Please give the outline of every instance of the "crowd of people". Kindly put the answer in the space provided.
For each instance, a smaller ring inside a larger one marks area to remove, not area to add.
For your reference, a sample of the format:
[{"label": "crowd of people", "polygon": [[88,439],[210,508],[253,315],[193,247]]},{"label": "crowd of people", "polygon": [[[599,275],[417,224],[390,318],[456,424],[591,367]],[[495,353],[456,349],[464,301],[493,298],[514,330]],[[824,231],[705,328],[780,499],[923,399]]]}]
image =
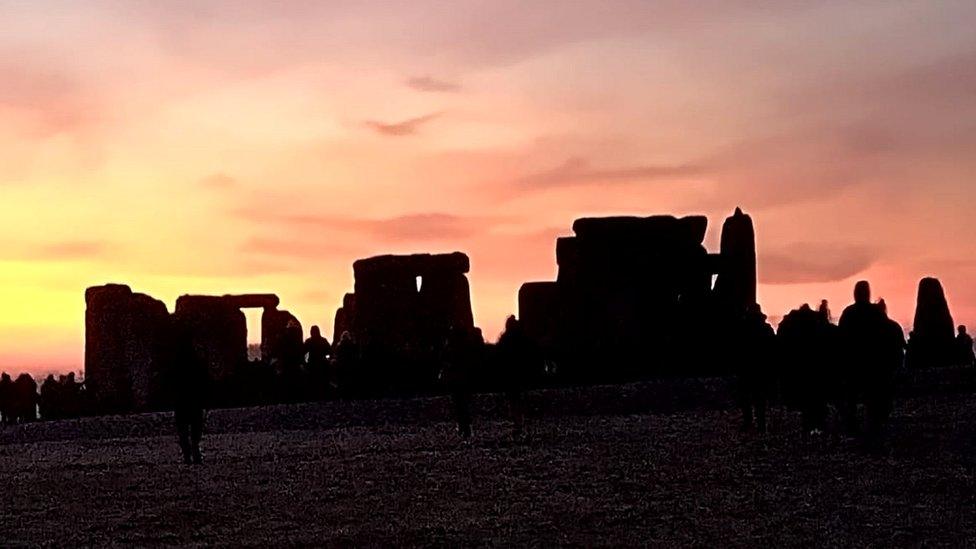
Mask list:
[{"label": "crowd of people", "polygon": [[41,384],[38,402],[38,411],[42,419],[61,419],[77,417],[85,414],[88,407],[85,401],[85,393],[83,384],[77,381],[73,372],[66,375],[61,375],[56,378],[53,374],[47,376]]},{"label": "crowd of people", "polygon": [[[884,299],[872,303],[870,283],[862,281],[855,286],[853,303],[844,310],[838,323],[834,324],[826,300],[815,310],[806,304],[786,315],[775,332],[758,306],[751,308],[738,323],[733,355],[738,378],[743,430],[755,429],[765,433],[767,409],[771,401],[777,400],[800,411],[802,433],[815,435],[827,431],[832,408],[835,430],[862,436],[870,442],[878,442],[892,409],[895,374],[904,367],[907,344],[902,327],[889,317]],[[973,341],[966,332],[966,326],[960,326],[955,346],[955,362],[960,365],[974,365]],[[859,417],[858,410],[863,407],[863,418]]]},{"label": "crowd of people", "polygon": [[10,425],[37,420],[37,405],[39,397],[37,391],[37,385],[32,376],[26,373],[20,374],[16,379],[12,379],[10,375],[5,372],[0,375],[0,417],[3,425]]},{"label": "crowd of people", "polygon": [[7,373],[0,374],[0,415],[3,425],[10,425],[42,419],[46,420],[70,418],[85,415],[88,408],[85,403],[84,385],[76,381],[74,372],[56,377],[52,374],[46,377],[39,387],[33,377],[27,373],[22,373],[15,380]]}]

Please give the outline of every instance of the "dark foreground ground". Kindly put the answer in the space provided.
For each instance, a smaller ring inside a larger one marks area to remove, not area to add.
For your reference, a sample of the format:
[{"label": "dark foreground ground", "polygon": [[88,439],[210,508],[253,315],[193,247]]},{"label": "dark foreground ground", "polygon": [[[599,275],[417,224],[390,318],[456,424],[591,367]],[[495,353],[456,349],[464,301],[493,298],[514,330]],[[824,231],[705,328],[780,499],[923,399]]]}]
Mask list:
[{"label": "dark foreground ground", "polygon": [[[885,456],[863,452],[854,441],[828,437],[800,440],[794,415],[774,412],[773,432],[765,438],[737,433],[737,416],[717,398],[701,409],[645,406],[640,413],[625,414],[628,388],[606,388],[593,400],[579,390],[569,396],[535,395],[531,441],[512,445],[490,399],[471,445],[460,443],[443,417],[443,399],[285,406],[212,412],[203,467],[182,466],[164,414],[78,420],[25,426],[0,433],[0,545],[391,545],[691,545],[715,547],[768,545],[893,546],[976,544],[976,497],[973,478],[976,455],[976,397],[969,394],[906,397],[898,403]],[[609,415],[579,403],[609,398],[619,403]],[[546,411],[545,399],[563,403]]]}]

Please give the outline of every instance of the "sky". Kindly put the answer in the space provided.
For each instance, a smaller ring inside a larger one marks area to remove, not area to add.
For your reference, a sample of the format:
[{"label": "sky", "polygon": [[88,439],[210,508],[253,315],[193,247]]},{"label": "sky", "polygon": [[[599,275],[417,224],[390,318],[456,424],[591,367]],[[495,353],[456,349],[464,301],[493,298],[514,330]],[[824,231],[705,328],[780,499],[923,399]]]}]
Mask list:
[{"label": "sky", "polygon": [[757,228],[761,304],[773,320],[802,303],[829,299],[836,314],[849,302],[854,281],[868,278],[895,318],[910,329],[919,277],[941,278],[956,322],[976,324],[976,221],[971,203],[976,177],[976,2],[967,1],[751,1],[540,0],[288,1],[0,1],[0,370],[37,372],[79,370],[83,367],[85,287],[118,281],[173,305],[183,293],[274,292],[302,322],[331,332],[333,314],[352,285],[352,261],[380,253],[465,251],[471,258],[470,282],[476,323],[492,338],[516,306],[517,287],[524,281],[555,279],[555,237],[570,234],[574,218],[599,215],[704,214],[711,220],[705,246],[716,252],[721,223],[738,205],[753,216]]}]

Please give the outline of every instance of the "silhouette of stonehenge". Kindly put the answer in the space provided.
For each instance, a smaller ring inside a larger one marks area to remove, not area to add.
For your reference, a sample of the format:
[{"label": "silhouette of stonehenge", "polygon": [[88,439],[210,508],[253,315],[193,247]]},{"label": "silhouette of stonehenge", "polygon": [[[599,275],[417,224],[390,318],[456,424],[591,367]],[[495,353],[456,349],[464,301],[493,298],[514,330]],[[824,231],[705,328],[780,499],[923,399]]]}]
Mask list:
[{"label": "silhouette of stonehenge", "polygon": [[[723,357],[731,325],[757,298],[757,257],[753,220],[739,208],[723,223],[718,253],[708,253],[703,244],[708,222],[705,216],[674,216],[581,218],[572,223],[573,235],[556,239],[557,280],[527,282],[517,291],[521,325],[546,358],[559,364],[561,380],[576,383],[612,382],[666,375],[686,376],[729,373]],[[161,301],[116,283],[86,290],[85,385],[95,408],[100,414],[163,409],[173,400],[173,338],[178,328],[190,331],[195,351],[202,358],[220,403],[233,404],[232,387],[236,376],[247,364],[247,328],[242,308],[262,308],[262,361],[279,369],[302,364],[302,324],[271,294],[209,296],[183,295],[171,314]],[[377,389],[374,393],[404,395],[432,390],[437,385],[438,349],[454,331],[481,332],[474,326],[469,283],[470,259],[463,252],[444,254],[384,255],[354,261],[354,290],[345,295],[334,319],[333,344],[345,337],[355,341],[359,358],[356,379]],[[944,365],[950,362],[955,331],[942,286],[935,278],[920,282],[914,332],[908,358],[917,364]]]},{"label": "silhouette of stonehenge", "polygon": [[755,235],[751,218],[738,209],[723,224],[719,254],[709,254],[703,246],[708,221],[703,215],[678,218],[672,216],[583,218],[572,224],[575,236],[559,238],[556,244],[558,275],[555,282],[532,282],[523,285],[519,292],[519,314],[527,332],[552,356],[557,356],[568,377],[577,381],[610,381],[664,373],[675,368],[675,355],[680,354],[684,374],[702,373],[712,359],[707,346],[688,346],[706,327],[720,328],[757,299],[757,276]]},{"label": "silhouette of stonehenge", "polygon": [[172,401],[171,377],[174,358],[173,342],[178,325],[186,327],[192,335],[194,349],[201,358],[211,379],[218,388],[232,378],[239,367],[247,362],[247,328],[243,308],[262,308],[262,355],[270,360],[280,359],[288,353],[287,333],[298,327],[298,348],[302,344],[300,323],[291,313],[278,309],[279,298],[272,294],[256,294],[213,296],[185,295],[178,298],[174,313],[170,314],[163,302],[119,284],[110,284],[86,289],[85,385],[96,409],[104,413],[150,410],[165,407]]}]

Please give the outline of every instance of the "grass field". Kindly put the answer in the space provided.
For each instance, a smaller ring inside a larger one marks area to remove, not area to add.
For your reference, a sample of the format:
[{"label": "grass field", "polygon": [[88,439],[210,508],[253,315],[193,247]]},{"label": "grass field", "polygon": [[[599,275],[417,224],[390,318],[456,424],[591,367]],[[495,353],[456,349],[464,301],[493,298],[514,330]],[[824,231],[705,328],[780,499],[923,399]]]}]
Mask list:
[{"label": "grass field", "polygon": [[[806,441],[798,435],[796,416],[776,410],[769,436],[739,435],[736,412],[723,406],[635,413],[545,409],[546,394],[536,395],[529,442],[515,445],[508,440],[506,426],[491,403],[483,404],[474,440],[464,445],[454,436],[443,399],[299,405],[216,411],[208,417],[204,466],[180,465],[167,414],[74,420],[16,427],[0,433],[0,545],[397,545],[691,545],[715,547],[768,545],[895,546],[976,544],[976,497],[973,478],[976,447],[976,396],[919,396],[899,401],[884,454],[863,452],[856,441],[825,436]],[[604,397],[625,389],[604,388]]]}]

